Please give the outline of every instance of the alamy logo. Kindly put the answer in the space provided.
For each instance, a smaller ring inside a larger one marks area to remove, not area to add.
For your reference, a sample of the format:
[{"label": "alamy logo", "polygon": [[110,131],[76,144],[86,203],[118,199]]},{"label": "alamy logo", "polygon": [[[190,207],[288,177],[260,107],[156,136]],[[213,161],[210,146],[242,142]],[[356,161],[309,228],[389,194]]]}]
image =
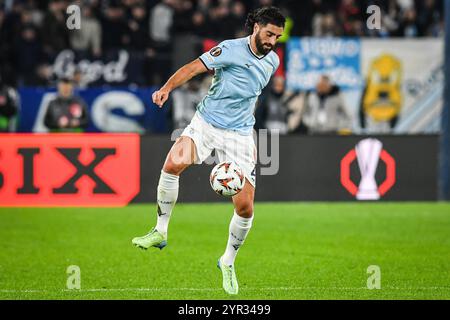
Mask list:
[{"label": "alamy logo", "polygon": [[67,7],[66,12],[69,15],[66,22],[66,25],[69,30],[80,30],[81,28],[81,10],[79,6],[77,5],[71,5]]},{"label": "alamy logo", "polygon": [[367,14],[371,14],[368,18],[366,22],[366,25],[369,30],[380,30],[381,28],[381,9],[379,6],[375,5],[370,5],[369,7],[368,5],[366,12]]},{"label": "alamy logo", "polygon": [[68,276],[67,280],[66,281],[66,288],[69,290],[77,289],[81,289],[81,271],[79,266],[75,265],[71,265],[67,267],[66,272]]},{"label": "alamy logo", "polygon": [[[392,188],[396,181],[396,163],[394,158],[384,149],[381,141],[372,138],[368,138],[361,141],[342,158],[340,166],[341,170],[340,174],[341,184],[353,195],[359,200],[377,200]],[[350,176],[350,166],[357,159],[361,178],[358,186],[353,182]],[[376,180],[376,174],[380,159],[386,166],[386,178],[378,187]]]}]

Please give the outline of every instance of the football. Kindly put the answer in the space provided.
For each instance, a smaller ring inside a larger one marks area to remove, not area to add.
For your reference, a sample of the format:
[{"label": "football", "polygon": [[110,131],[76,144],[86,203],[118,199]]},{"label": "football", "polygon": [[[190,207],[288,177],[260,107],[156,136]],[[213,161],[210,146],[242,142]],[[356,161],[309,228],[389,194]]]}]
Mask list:
[{"label": "football", "polygon": [[245,178],[243,173],[240,167],[234,162],[227,161],[217,164],[212,170],[210,176],[210,183],[213,190],[217,193],[223,196],[233,196],[240,192],[243,188],[245,183]]}]

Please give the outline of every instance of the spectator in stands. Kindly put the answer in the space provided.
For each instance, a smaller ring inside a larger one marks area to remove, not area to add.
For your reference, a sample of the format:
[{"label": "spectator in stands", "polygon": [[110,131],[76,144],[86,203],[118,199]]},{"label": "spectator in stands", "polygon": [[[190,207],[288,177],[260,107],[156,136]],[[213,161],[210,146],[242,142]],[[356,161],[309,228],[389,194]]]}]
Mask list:
[{"label": "spectator in stands", "polygon": [[415,9],[414,8],[410,8],[404,11],[403,18],[400,24],[397,32],[397,36],[404,37],[415,37],[419,36],[419,25],[417,21],[417,14]]},{"label": "spectator in stands", "polygon": [[203,93],[200,89],[200,82],[196,79],[195,79],[188,82],[188,83],[177,89],[172,93],[172,109],[173,128],[175,129],[184,128],[188,125],[192,118],[196,110],[196,107],[203,97]]},{"label": "spectator in stands", "polygon": [[207,15],[210,8],[211,8],[211,4],[212,0],[198,0],[197,3],[197,10],[205,15]]},{"label": "spectator in stands", "polygon": [[15,41],[14,50],[14,57],[17,63],[17,71],[22,80],[21,83],[25,85],[32,85],[34,82],[36,69],[42,58],[42,49],[41,42],[39,38],[37,29],[33,24],[24,25],[19,36]]},{"label": "spectator in stands", "polygon": [[210,19],[209,21],[211,29],[213,30],[212,33],[216,39],[229,39],[234,37],[235,31],[236,26],[232,23],[235,23],[230,14],[230,10],[227,4],[223,3],[215,7],[210,10]]},{"label": "spectator in stands", "polygon": [[336,85],[332,84],[328,76],[322,75],[316,86],[315,92],[310,92],[306,98],[305,109],[302,120],[308,129],[308,133],[327,133],[331,134],[342,133],[349,133],[352,127],[351,118],[345,106],[339,87]]},{"label": "spectator in stands", "polygon": [[77,52],[80,57],[88,57],[92,55],[96,57],[101,56],[102,52],[101,44],[102,34],[102,30],[101,25],[98,19],[93,15],[92,8],[86,5],[82,7],[82,28],[76,29],[70,31],[70,43],[72,48]]},{"label": "spectator in stands", "polygon": [[8,41],[8,35],[7,30],[5,26],[5,19],[6,21],[5,13],[2,7],[0,5],[0,73],[1,71],[0,77],[5,73],[4,69],[7,64],[8,64],[7,60],[9,59],[10,51],[10,44]]},{"label": "spectator in stands", "polygon": [[334,13],[330,11],[323,14],[318,14],[314,17],[313,22],[313,36],[319,37],[336,36],[340,36],[342,33],[341,28],[338,22]]},{"label": "spectator in stands", "polygon": [[[24,21],[27,16],[24,15],[25,8],[24,4],[20,2],[14,1],[12,7],[10,11],[3,9],[4,15],[3,23],[1,24],[2,32],[4,33],[5,39],[4,37],[5,42],[1,42],[0,45],[5,46],[12,45],[17,38],[20,34]],[[29,19],[31,20],[31,15]],[[27,21],[29,23],[32,21]]]},{"label": "spectator in stands", "polygon": [[83,72],[80,67],[76,67],[73,74],[73,84],[76,89],[86,89],[88,86],[88,81],[89,81],[86,76]]},{"label": "spectator in stands", "polygon": [[188,0],[182,1],[183,0],[177,0],[174,9],[175,9],[174,14],[172,30],[171,30],[173,35],[187,34],[192,33],[192,17],[195,11],[195,9],[192,1]]},{"label": "spectator in stands", "polygon": [[[383,37],[398,36],[403,37],[442,36],[444,31],[443,10],[443,0],[312,0],[304,1],[282,0],[104,0],[81,0],[73,2],[82,5],[82,30],[67,30],[65,9],[72,2],[67,0],[11,0],[0,2],[0,71],[7,83],[26,85],[41,85],[45,86],[49,84],[49,69],[62,49],[71,48],[82,54],[79,58],[114,60],[118,49],[132,50],[130,60],[137,56],[145,61],[140,78],[145,77],[147,85],[159,85],[169,77],[175,63],[172,61],[174,46],[180,34],[197,35],[199,44],[206,37],[218,42],[228,38],[244,36],[241,28],[247,12],[256,7],[273,4],[288,9],[287,16],[292,18],[291,36],[360,36]],[[365,9],[372,4],[380,6],[382,13],[381,30],[367,30],[366,25],[367,16]],[[193,48],[200,46],[195,39],[192,43]],[[186,51],[193,52],[195,48]]]},{"label": "spectator in stands", "polygon": [[311,1],[289,1],[287,5],[290,12],[290,15],[294,22],[292,32],[292,36],[311,36],[312,34],[313,19],[317,19],[317,15],[323,14],[326,10],[324,6],[328,3],[321,0],[313,0]]},{"label": "spectator in stands", "polygon": [[0,77],[0,132],[13,132],[16,130],[17,120],[16,122],[19,112],[19,97],[15,89],[3,83],[2,79]]},{"label": "spectator in stands", "polygon": [[233,27],[233,37],[242,37],[246,35],[244,30],[242,26],[246,25],[245,24],[246,17],[246,13],[244,4],[240,1],[235,1],[231,6],[231,20]]},{"label": "spectator in stands", "polygon": [[435,36],[439,34],[439,24],[443,17],[442,11],[443,13],[442,2],[439,5],[436,0],[426,0],[418,3],[418,9],[417,7],[418,17],[417,19],[419,28],[419,32],[421,36]]},{"label": "spectator in stands", "polygon": [[343,31],[344,35],[351,36],[356,36],[356,35],[360,36],[362,31],[361,22],[363,20],[362,11],[359,4],[354,0],[342,0],[339,8],[338,12],[340,23],[343,27]]},{"label": "spectator in stands", "polygon": [[174,21],[175,7],[179,1],[175,0],[163,0],[153,7],[150,13],[149,22],[149,32],[151,45],[146,51],[146,56],[147,58],[145,66],[146,73],[148,78],[147,82],[151,85],[159,85],[170,76],[172,69],[171,61],[172,39],[172,30]]},{"label": "spectator in stands", "polygon": [[[11,3],[12,7],[10,11],[3,9],[0,3],[0,71],[4,80],[8,83],[12,84],[16,84],[18,79],[22,77],[21,70],[29,71],[30,65],[34,65],[35,60],[40,56],[40,51],[30,53],[22,50],[29,45],[42,47],[38,42],[38,31],[37,27],[34,23],[33,14],[25,6],[22,2],[15,1]],[[24,32],[26,29],[32,29],[32,32]],[[22,67],[23,62],[27,63],[27,66]],[[22,38],[25,35],[27,39]],[[25,58],[26,54],[29,57]]]},{"label": "spectator in stands", "polygon": [[150,30],[149,28],[150,37],[155,43],[159,43],[162,45],[166,45],[170,43],[171,39],[171,30],[173,23],[174,11],[174,7],[176,3],[176,0],[164,0],[157,4],[152,10],[150,14],[150,18],[149,22]]},{"label": "spectator in stands", "polygon": [[113,50],[111,51],[122,49],[129,45],[130,39],[128,32],[128,27],[126,21],[125,13],[123,7],[115,3],[106,8],[105,13],[102,20],[102,43],[104,51]]},{"label": "spectator in stands", "polygon": [[399,5],[397,4],[396,0],[387,0],[389,1],[381,0],[374,0],[372,4],[377,5],[381,10],[381,29],[375,29],[367,30],[367,36],[378,37],[388,37],[393,34],[395,34],[399,24],[399,19],[398,17],[400,9]]},{"label": "spectator in stands", "polygon": [[192,30],[193,34],[194,34],[201,37],[207,37],[209,36],[208,23],[205,13],[199,10],[192,15]]},{"label": "spectator in stands", "polygon": [[396,2],[402,12],[403,12],[410,9],[414,7],[415,3],[415,1],[413,0],[396,0]]},{"label": "spectator in stands", "polygon": [[148,46],[149,38],[148,27],[148,23],[146,11],[145,6],[138,4],[131,7],[131,16],[128,20],[128,31],[130,35],[130,47],[134,50],[145,50]]},{"label": "spectator in stands", "polygon": [[88,111],[85,103],[82,98],[74,95],[74,88],[72,78],[64,77],[58,80],[58,94],[56,98],[49,103],[44,120],[44,124],[53,132],[82,132],[87,127],[89,122]]},{"label": "spectator in stands", "polygon": [[46,87],[51,85],[52,81],[54,82],[54,76],[52,66],[49,64],[44,62],[39,64],[36,68],[36,72],[35,77],[30,85],[35,86],[42,87]]}]

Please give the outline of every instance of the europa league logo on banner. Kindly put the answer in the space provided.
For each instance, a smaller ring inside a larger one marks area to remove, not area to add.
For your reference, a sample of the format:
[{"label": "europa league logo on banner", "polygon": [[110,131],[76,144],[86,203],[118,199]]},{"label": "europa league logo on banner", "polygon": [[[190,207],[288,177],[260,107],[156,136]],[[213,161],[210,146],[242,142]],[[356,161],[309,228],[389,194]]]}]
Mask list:
[{"label": "europa league logo on banner", "polygon": [[[341,184],[354,196],[359,200],[377,200],[392,188],[396,180],[396,166],[395,159],[384,149],[381,141],[372,138],[368,138],[361,141],[341,159]],[[361,176],[361,180],[357,186],[350,177],[350,166],[356,158]],[[378,186],[375,177],[380,160],[384,162],[386,166],[386,179]]]}]

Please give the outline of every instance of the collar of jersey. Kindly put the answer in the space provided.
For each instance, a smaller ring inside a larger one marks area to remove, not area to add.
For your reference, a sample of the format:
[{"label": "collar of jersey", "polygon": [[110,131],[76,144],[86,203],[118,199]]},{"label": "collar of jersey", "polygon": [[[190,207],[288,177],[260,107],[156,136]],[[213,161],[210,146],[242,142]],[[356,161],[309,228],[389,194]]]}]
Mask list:
[{"label": "collar of jersey", "polygon": [[258,56],[255,52],[254,53],[251,47],[250,42],[251,36],[248,36],[247,39],[247,45],[250,52],[254,57],[260,60],[264,58],[264,57],[268,55],[266,54],[262,56]]}]

